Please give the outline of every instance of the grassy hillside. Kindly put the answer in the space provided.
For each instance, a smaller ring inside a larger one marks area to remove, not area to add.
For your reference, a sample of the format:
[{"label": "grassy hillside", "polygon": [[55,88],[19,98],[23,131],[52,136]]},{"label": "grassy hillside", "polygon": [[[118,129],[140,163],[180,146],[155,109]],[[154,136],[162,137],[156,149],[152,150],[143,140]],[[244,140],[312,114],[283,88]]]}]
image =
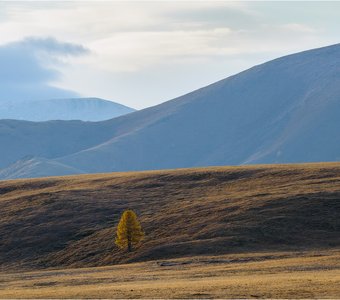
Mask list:
[{"label": "grassy hillside", "polygon": [[[215,255],[244,252],[324,249],[340,247],[340,163],[328,164],[318,164],[207,168],[128,173],[118,173],[24,180],[0,181],[0,264],[3,269],[12,268],[74,267],[99,266],[117,263],[198,255]],[[137,212],[146,233],[145,243],[134,253],[128,254],[118,251],[114,244],[115,227],[122,211],[127,208],[132,208]]]}]

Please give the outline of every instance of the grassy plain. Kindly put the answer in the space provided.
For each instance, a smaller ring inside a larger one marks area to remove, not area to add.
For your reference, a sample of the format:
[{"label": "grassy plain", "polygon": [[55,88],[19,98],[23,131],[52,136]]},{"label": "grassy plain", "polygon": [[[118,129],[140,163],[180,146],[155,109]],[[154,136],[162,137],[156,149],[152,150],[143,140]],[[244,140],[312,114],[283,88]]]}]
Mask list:
[{"label": "grassy plain", "polygon": [[318,251],[316,252],[291,252],[257,253],[238,255],[205,256],[127,264],[105,267],[39,271],[19,273],[0,273],[0,298],[7,298],[340,298],[340,251]]}]

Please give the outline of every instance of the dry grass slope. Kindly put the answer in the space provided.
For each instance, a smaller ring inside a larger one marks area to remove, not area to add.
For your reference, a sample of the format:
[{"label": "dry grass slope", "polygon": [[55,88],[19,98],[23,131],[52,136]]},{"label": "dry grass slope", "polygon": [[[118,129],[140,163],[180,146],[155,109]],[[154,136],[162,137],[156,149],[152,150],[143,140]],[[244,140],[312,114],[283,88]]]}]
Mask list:
[{"label": "dry grass slope", "polygon": [[30,272],[0,273],[0,298],[37,298],[48,299],[55,298],[59,299],[80,298],[110,298],[126,299],[131,298],[164,299],[175,298],[179,299],[188,298],[192,299],[203,298],[229,298],[238,299],[273,298],[336,299],[340,298],[340,251],[329,251],[295,252],[283,252],[252,254],[238,254],[220,255],[216,257],[204,256],[167,260],[136,263],[103,267],[36,271]]},{"label": "dry grass slope", "polygon": [[[87,175],[26,180],[0,181],[0,264],[3,269],[12,268],[78,267],[101,266],[117,263],[175,258],[198,255],[218,255],[244,252],[325,249],[337,249],[340,245],[340,163],[321,164],[255,166],[245,167],[226,167]],[[123,210],[131,207],[137,212],[146,233],[145,243],[134,253],[128,254],[119,251],[114,244],[115,227]]]}]

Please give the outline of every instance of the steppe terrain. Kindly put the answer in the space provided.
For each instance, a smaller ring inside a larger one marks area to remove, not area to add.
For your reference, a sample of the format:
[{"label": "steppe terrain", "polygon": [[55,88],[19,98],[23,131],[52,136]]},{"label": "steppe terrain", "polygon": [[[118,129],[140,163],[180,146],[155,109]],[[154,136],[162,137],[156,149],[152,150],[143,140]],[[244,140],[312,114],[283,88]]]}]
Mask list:
[{"label": "steppe terrain", "polygon": [[194,257],[172,260],[163,260],[104,267],[56,270],[0,274],[0,298],[7,298],[334,298],[340,298],[340,250],[337,251],[254,253],[243,255],[226,255],[214,257]]},{"label": "steppe terrain", "polygon": [[[340,163],[323,163],[319,164],[244,166],[101,174],[4,181],[0,181],[0,297],[46,298],[61,297],[158,297],[195,298],[224,297],[242,298],[257,297],[340,298]],[[146,234],[145,242],[131,254],[118,250],[114,244],[115,229],[122,211],[128,208],[135,209]]]}]

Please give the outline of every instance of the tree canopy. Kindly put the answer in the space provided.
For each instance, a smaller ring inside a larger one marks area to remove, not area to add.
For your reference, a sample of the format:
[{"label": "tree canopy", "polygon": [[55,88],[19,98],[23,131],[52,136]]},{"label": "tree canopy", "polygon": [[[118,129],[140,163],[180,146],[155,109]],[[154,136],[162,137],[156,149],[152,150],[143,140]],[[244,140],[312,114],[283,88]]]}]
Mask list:
[{"label": "tree canopy", "polygon": [[138,220],[136,213],[132,210],[129,209],[124,211],[119,222],[117,229],[117,234],[116,238],[115,243],[118,247],[122,249],[126,249],[130,252],[141,242],[144,237],[144,233],[141,226],[140,222]]}]

